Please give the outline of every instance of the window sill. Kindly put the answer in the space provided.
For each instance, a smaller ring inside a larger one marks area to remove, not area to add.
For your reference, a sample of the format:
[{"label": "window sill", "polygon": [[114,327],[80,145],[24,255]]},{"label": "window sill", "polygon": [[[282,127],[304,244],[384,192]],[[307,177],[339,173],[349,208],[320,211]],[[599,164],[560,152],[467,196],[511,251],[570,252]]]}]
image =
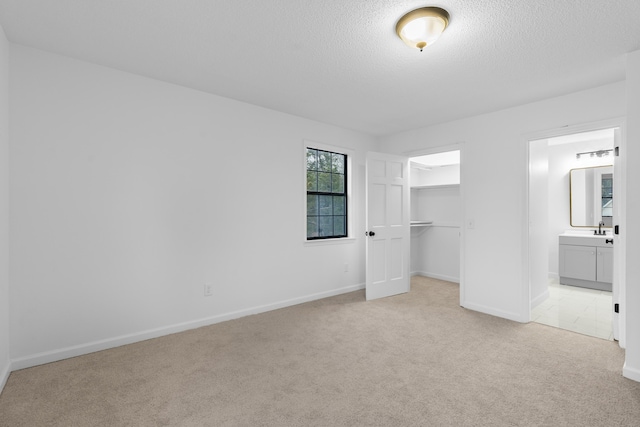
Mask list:
[{"label": "window sill", "polygon": [[333,245],[348,244],[352,244],[356,241],[356,237],[348,237],[344,238],[323,239],[313,240],[306,240],[303,242],[304,246],[310,246],[308,247],[314,246]]}]

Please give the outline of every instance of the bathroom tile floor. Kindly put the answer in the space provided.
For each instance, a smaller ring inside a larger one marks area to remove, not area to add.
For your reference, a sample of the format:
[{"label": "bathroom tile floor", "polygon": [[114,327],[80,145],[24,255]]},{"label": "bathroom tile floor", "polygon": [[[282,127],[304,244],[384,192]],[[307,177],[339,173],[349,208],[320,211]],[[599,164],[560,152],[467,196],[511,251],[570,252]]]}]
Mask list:
[{"label": "bathroom tile floor", "polygon": [[612,292],[602,291],[559,284],[557,281],[549,283],[549,298],[531,310],[531,321],[587,335],[609,340],[613,340],[612,316]]}]

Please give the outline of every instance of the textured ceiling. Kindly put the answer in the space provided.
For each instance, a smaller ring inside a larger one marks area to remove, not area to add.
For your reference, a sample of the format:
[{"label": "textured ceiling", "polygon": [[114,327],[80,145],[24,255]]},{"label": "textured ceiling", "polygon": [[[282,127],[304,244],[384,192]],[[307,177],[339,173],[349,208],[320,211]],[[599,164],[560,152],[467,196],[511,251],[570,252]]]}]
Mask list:
[{"label": "textured ceiling", "polygon": [[[11,42],[73,57],[316,120],[380,136],[538,100],[625,79],[625,53],[640,49],[640,0],[613,0],[605,2],[593,0],[445,0],[430,2],[399,0],[84,0],[0,0],[0,23]],[[450,11],[451,23],[437,43],[421,52],[408,48],[395,34],[395,23],[404,13],[421,6],[440,6]]]}]

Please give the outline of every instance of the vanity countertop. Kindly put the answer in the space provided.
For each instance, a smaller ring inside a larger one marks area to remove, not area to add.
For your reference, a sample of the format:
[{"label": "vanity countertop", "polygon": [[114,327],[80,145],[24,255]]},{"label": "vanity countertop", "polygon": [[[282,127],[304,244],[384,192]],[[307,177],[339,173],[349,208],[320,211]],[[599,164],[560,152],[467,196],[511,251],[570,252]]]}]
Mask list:
[{"label": "vanity countertop", "polygon": [[598,235],[590,234],[586,232],[566,232],[559,235],[559,243],[568,245],[591,246],[597,246],[601,247],[612,246],[612,243],[608,243],[605,241],[614,239],[612,234],[611,236],[609,229],[607,235]]}]

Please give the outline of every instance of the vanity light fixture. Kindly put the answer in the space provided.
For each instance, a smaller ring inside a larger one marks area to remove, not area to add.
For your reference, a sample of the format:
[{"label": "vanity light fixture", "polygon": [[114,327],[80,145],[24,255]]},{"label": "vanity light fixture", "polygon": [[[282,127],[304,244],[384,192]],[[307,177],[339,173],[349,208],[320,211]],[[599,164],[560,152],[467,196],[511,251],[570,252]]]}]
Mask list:
[{"label": "vanity light fixture", "polygon": [[576,154],[576,158],[579,159],[584,155],[589,155],[589,157],[598,157],[609,156],[613,149],[609,149],[607,150],[599,150],[595,151],[578,153]]},{"label": "vanity light fixture", "polygon": [[437,40],[448,25],[449,21],[449,13],[444,9],[437,7],[424,7],[412,11],[404,15],[398,22],[396,26],[396,30],[397,34],[409,47],[416,48],[422,51],[424,47],[431,45]]}]

